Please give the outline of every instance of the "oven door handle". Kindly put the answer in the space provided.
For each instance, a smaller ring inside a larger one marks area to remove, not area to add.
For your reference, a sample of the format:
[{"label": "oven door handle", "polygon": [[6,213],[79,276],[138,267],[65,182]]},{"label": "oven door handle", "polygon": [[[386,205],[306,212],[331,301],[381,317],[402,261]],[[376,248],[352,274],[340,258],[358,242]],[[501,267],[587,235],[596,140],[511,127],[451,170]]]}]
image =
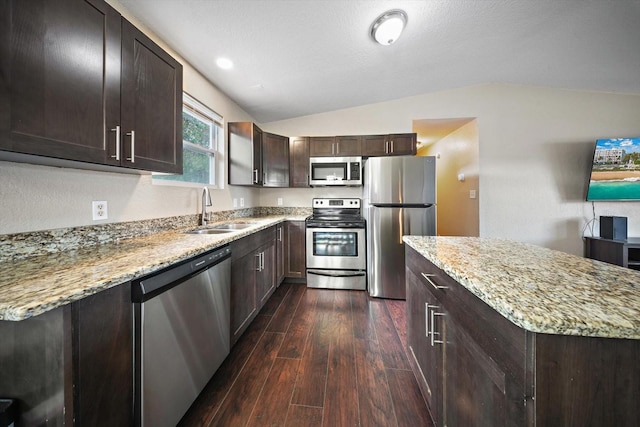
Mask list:
[{"label": "oven door handle", "polygon": [[355,271],[351,272],[347,271],[332,272],[328,271],[307,270],[307,274],[312,274],[320,276],[333,277],[357,277],[366,275],[364,271]]}]

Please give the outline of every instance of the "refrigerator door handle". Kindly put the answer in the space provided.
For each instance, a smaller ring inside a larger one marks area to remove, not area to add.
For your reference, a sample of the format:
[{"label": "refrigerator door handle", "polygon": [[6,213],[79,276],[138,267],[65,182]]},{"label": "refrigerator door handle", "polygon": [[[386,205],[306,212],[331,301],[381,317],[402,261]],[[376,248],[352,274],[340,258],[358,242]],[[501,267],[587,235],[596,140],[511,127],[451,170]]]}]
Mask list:
[{"label": "refrigerator door handle", "polygon": [[401,245],[403,244],[404,226],[405,221],[404,220],[404,209],[402,208],[401,207],[398,213],[398,230],[399,230],[397,243]]}]

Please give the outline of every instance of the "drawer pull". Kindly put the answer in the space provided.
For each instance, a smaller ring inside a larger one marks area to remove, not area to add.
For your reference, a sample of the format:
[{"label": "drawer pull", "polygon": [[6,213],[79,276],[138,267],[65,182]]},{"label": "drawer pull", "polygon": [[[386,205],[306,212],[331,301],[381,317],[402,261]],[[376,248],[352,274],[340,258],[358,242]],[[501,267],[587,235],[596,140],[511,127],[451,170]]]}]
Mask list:
[{"label": "drawer pull", "polygon": [[441,286],[434,283],[431,279],[431,277],[435,277],[435,275],[433,274],[421,273],[422,276],[436,289],[448,289],[448,287],[446,286]]}]

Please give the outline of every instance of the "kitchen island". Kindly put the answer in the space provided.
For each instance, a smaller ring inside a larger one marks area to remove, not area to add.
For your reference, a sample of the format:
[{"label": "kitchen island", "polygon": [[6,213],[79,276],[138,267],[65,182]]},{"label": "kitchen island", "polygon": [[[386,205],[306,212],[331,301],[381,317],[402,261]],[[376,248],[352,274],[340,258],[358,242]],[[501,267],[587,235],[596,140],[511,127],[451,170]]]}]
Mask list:
[{"label": "kitchen island", "polygon": [[640,307],[640,273],[611,265],[528,244],[499,239],[405,236],[407,281],[407,342],[412,365],[425,399],[437,425],[528,425],[533,426],[640,425]]}]

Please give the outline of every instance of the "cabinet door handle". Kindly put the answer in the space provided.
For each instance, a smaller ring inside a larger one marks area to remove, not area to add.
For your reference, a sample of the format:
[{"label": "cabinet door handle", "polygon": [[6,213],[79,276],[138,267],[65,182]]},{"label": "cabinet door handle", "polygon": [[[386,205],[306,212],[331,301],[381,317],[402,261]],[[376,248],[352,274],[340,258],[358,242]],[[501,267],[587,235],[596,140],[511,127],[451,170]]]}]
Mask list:
[{"label": "cabinet door handle", "polygon": [[283,231],[283,227],[280,227],[278,228],[279,234],[278,240],[281,242],[283,241],[283,234],[282,236]]},{"label": "cabinet door handle", "polygon": [[258,253],[254,256],[257,257],[257,268],[255,270],[259,272],[261,271],[261,253]]},{"label": "cabinet door handle", "polygon": [[394,151],[394,142],[392,139],[390,142],[390,153],[393,153]]},{"label": "cabinet door handle", "polygon": [[444,289],[448,289],[448,287],[435,284],[431,279],[431,277],[435,277],[435,274],[420,273],[435,289],[440,289],[440,290]]},{"label": "cabinet door handle", "polygon": [[127,136],[131,136],[131,157],[129,158],[126,159],[132,162],[130,163],[135,163],[135,132],[133,129],[131,132],[126,134]]},{"label": "cabinet door handle", "polygon": [[427,338],[428,338],[430,334],[429,327],[429,304],[427,303],[425,303],[425,334]]},{"label": "cabinet door handle", "polygon": [[120,161],[120,143],[121,133],[120,126],[118,125],[113,129],[110,130],[115,133],[115,148],[116,154],[111,156],[111,157],[117,159],[115,160]]},{"label": "cabinet door handle", "polygon": [[254,184],[258,184],[258,169],[254,169],[253,171],[254,175],[254,179],[253,180]]},{"label": "cabinet door handle", "polygon": [[435,309],[439,307],[436,305],[432,305],[427,302],[426,304],[425,302],[425,334],[427,338],[431,335],[430,325],[429,321],[430,313],[430,309]]},{"label": "cabinet door handle", "polygon": [[385,150],[384,148],[385,154],[387,154],[389,153],[389,141],[385,141]]},{"label": "cabinet door handle", "polygon": [[264,270],[265,268],[265,255],[264,251],[262,252],[261,253],[261,270]]},{"label": "cabinet door handle", "polygon": [[431,345],[433,346],[436,344],[443,344],[445,340],[436,340],[435,337],[436,335],[440,335],[440,333],[435,331],[435,316],[443,316],[446,314],[442,313],[436,313],[434,308],[431,312],[431,319],[430,317],[431,329],[430,333],[431,339]]}]

